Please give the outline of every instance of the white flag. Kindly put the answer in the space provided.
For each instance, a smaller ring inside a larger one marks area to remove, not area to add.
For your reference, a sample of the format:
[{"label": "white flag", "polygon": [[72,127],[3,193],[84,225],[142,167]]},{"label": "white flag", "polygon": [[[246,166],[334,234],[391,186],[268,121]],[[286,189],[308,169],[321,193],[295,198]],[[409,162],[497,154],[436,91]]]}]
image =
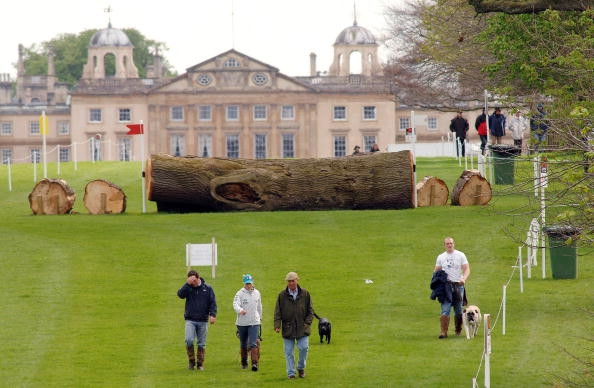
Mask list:
[{"label": "white flag", "polygon": [[414,118],[414,123],[413,123],[415,126],[420,125],[427,125],[427,115],[415,115]]}]

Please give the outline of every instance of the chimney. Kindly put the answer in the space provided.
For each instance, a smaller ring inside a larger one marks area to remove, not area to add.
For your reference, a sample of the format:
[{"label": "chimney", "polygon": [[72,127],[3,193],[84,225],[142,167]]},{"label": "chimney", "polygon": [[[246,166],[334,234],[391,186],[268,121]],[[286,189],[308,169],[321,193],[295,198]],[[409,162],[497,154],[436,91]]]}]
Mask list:
[{"label": "chimney", "polygon": [[311,77],[315,77],[317,75],[316,64],[316,54],[312,52],[311,54],[310,52],[310,75]]}]

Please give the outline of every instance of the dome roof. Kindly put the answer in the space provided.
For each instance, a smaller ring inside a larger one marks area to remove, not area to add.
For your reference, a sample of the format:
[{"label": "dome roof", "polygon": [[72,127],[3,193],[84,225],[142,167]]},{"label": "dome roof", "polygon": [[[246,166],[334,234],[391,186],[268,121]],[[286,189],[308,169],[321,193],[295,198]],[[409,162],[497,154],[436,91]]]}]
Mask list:
[{"label": "dome roof", "polygon": [[367,29],[363,27],[357,25],[356,20],[353,25],[346,28],[339,34],[334,44],[358,45],[363,44],[376,44],[375,38],[371,32]]},{"label": "dome roof", "polygon": [[108,28],[97,31],[92,37],[89,44],[90,47],[121,46],[133,46],[129,39],[127,35],[121,30],[112,27],[110,22]]}]

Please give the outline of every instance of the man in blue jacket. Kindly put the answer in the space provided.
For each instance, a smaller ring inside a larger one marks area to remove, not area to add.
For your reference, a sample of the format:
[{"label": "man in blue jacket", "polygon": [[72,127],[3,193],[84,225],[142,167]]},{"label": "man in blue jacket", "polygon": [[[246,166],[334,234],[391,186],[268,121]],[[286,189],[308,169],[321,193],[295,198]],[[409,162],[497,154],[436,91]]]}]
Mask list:
[{"label": "man in blue jacket", "polygon": [[489,118],[489,128],[492,138],[492,144],[502,144],[502,137],[505,136],[506,121],[506,117],[501,113],[501,108],[497,107],[494,112]]},{"label": "man in blue jacket", "polygon": [[[185,341],[189,364],[188,368],[193,369],[195,365],[198,370],[203,370],[205,354],[206,340],[208,329],[208,323],[214,324],[216,320],[217,308],[215,295],[213,290],[196,271],[190,270],[187,275],[187,280],[177,293],[179,298],[185,299]],[[194,341],[197,340],[197,355],[194,351]]]}]

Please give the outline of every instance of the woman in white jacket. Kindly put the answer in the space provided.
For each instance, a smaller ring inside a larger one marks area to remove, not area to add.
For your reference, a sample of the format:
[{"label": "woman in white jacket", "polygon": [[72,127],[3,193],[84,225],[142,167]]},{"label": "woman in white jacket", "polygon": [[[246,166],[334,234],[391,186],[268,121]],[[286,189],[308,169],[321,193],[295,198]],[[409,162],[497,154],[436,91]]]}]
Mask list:
[{"label": "woman in white jacket", "polygon": [[241,365],[243,369],[246,369],[248,364],[247,360],[249,351],[251,357],[252,371],[257,371],[259,366],[259,343],[258,336],[259,336],[262,313],[262,306],[260,293],[253,285],[253,277],[249,274],[245,274],[243,278],[244,287],[237,291],[233,303],[233,307],[237,315],[236,323],[240,342]]}]

